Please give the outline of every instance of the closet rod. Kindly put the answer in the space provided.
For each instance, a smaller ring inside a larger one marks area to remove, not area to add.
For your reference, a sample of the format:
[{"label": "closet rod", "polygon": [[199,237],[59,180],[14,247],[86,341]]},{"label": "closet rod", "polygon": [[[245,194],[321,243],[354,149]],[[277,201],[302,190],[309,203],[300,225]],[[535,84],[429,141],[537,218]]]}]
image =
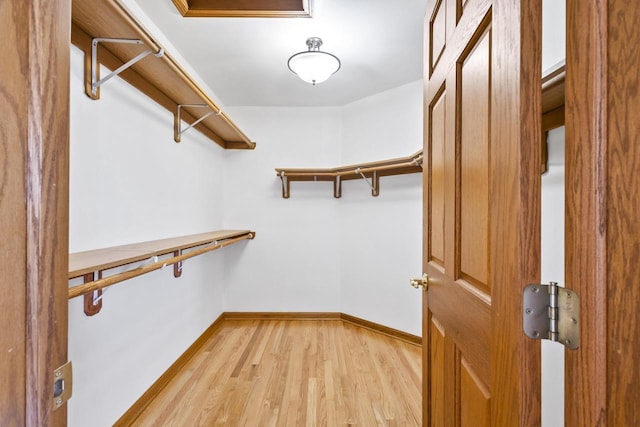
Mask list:
[{"label": "closet rod", "polygon": [[411,161],[407,162],[385,165],[380,166],[364,167],[357,168],[353,170],[336,172],[336,175],[342,176],[346,175],[357,174],[382,171],[391,170],[398,168],[408,167],[415,166],[421,166],[422,162],[422,156],[419,157]]},{"label": "closet rod", "polygon": [[249,233],[238,237],[222,241],[218,241],[215,245],[211,246],[211,243],[217,242],[214,240],[206,246],[178,256],[163,260],[125,272],[72,287],[68,289],[68,300],[96,290],[102,289],[115,284],[165,267],[166,266],[224,247],[246,239],[253,239],[255,233]]},{"label": "closet rod", "polygon": [[359,174],[360,172],[365,173],[390,170],[406,167],[421,166],[422,162],[422,156],[418,156],[414,160],[406,162],[392,164],[379,166],[352,168],[345,170],[337,170],[316,172],[310,171],[312,172],[291,172],[281,171],[286,177],[302,177],[306,176],[329,177],[333,178],[338,176],[355,175]]}]

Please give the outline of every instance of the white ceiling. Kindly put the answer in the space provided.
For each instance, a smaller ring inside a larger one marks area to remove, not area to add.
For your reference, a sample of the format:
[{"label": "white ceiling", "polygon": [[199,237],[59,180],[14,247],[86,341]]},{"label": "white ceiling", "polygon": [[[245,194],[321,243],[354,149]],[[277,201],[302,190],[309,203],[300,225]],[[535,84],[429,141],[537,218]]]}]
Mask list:
[{"label": "white ceiling", "polygon": [[[341,106],[370,95],[422,78],[423,20],[426,0],[312,0],[312,18],[182,18],[170,0],[136,0],[140,6],[226,106]],[[321,49],[339,57],[343,67],[326,82],[313,86],[302,81],[287,68],[287,60],[292,54],[307,50],[305,40],[312,36],[321,37],[324,43]]]}]

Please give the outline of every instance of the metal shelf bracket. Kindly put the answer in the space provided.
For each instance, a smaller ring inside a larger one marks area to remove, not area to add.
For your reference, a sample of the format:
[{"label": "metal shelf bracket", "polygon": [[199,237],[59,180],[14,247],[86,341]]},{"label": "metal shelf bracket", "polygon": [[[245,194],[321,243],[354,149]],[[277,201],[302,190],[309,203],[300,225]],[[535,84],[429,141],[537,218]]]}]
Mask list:
[{"label": "metal shelf bracket", "polygon": [[377,172],[378,171],[373,171],[372,174],[371,178],[371,182],[369,182],[369,180],[361,170],[362,169],[358,168],[354,170],[356,171],[355,172],[360,175],[369,186],[371,189],[372,196],[377,197],[379,194],[379,178]]},{"label": "metal shelf bracket", "polygon": [[[222,114],[222,110],[215,112],[209,105],[205,104],[177,104],[177,111],[174,117],[174,141],[177,143],[181,142],[181,135],[185,132],[194,127],[205,119],[213,114],[220,115]],[[184,129],[182,129],[181,113],[181,109],[185,107],[200,108],[207,108],[213,110],[209,112],[195,121]]]},{"label": "metal shelf bracket", "polygon": [[98,91],[101,85],[130,67],[147,56],[152,53],[158,58],[164,56],[164,50],[162,47],[156,54],[150,48],[139,54],[103,78],[99,80],[98,47],[99,43],[143,44],[142,40],[136,39],[99,38],[93,38],[91,46],[91,68],[90,72],[91,82],[91,92],[90,97],[97,100],[99,97]]},{"label": "metal shelf bracket", "polygon": [[282,197],[286,199],[290,198],[290,184],[288,178],[285,173],[284,171],[280,171],[280,176],[282,184]]},{"label": "metal shelf bracket", "polygon": [[342,182],[342,177],[339,175],[337,175],[334,180],[334,198],[341,198]]}]

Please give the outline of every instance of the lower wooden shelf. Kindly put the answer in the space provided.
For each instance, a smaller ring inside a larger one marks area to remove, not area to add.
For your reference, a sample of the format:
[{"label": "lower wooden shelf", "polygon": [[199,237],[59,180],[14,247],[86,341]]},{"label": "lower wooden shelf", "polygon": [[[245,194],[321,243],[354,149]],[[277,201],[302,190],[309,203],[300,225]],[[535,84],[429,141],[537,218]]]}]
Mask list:
[{"label": "lower wooden shelf", "polygon": [[[137,276],[172,265],[174,266],[174,276],[178,278],[181,274],[182,261],[247,239],[255,238],[255,232],[248,230],[222,230],[217,231],[113,247],[70,254],[68,279],[84,277],[85,283],[69,288],[68,293],[69,300],[85,294],[85,313],[92,315],[86,310],[99,312],[97,301],[101,303],[100,296],[92,294],[100,291],[104,288]],[[102,278],[102,271],[128,265],[137,262],[145,263],[133,269]],[[172,257],[159,260],[158,257],[172,253]]]}]

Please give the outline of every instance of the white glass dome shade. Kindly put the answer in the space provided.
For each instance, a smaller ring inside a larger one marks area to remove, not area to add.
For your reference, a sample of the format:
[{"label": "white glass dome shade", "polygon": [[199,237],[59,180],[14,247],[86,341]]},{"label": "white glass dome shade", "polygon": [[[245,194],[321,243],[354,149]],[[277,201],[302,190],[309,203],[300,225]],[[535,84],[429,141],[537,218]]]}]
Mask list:
[{"label": "white glass dome shade", "polygon": [[340,69],[341,64],[339,59],[334,55],[325,52],[321,52],[319,48],[322,44],[322,39],[315,37],[307,39],[306,43],[309,48],[307,52],[301,52],[294,55],[289,58],[288,65],[289,69],[300,77],[304,81],[314,85],[326,81],[329,77]]}]

